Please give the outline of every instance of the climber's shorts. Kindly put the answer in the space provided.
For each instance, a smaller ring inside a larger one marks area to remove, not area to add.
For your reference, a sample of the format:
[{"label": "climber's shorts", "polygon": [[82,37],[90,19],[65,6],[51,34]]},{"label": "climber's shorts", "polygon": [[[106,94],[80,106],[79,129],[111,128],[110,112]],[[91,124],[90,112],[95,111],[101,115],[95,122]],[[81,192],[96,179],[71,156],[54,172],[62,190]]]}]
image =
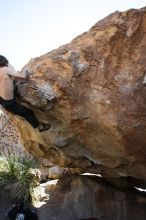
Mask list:
[{"label": "climber's shorts", "polygon": [[16,98],[15,98],[11,100],[4,100],[4,99],[0,97],[0,103],[3,107],[6,110],[12,113],[20,116],[23,117],[35,128],[39,126],[39,123],[32,110],[18,103],[17,104]]},{"label": "climber's shorts", "polygon": [[10,100],[4,100],[1,96],[0,98],[0,103],[4,108],[5,109],[9,111],[12,111],[13,107],[15,106],[16,102],[15,98],[14,98]]}]

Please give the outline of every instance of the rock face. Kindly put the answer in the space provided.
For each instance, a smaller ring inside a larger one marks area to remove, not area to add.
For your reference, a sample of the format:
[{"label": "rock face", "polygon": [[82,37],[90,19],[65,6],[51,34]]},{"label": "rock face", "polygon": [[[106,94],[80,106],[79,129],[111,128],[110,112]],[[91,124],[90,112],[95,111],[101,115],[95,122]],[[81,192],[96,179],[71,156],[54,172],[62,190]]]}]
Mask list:
[{"label": "rock face", "polygon": [[73,176],[59,180],[55,185],[54,182],[46,185],[46,192],[48,196],[48,199],[45,204],[41,206],[38,210],[39,219],[42,220],[47,219],[54,220],[81,220],[85,219],[112,220],[145,220],[146,216],[145,203],[146,205],[146,198],[139,196],[135,194],[122,192],[108,186],[108,185],[97,179],[93,180],[87,177],[83,176]]},{"label": "rock face", "polygon": [[[90,172],[101,173],[104,177],[131,176],[140,179],[146,180],[146,75],[146,8],[138,10],[134,9],[123,12],[116,12],[95,24],[88,32],[84,33],[76,38],[70,43],[37,58],[31,60],[21,71],[28,71],[31,75],[30,80],[25,84],[20,85],[18,89],[20,97],[20,102],[25,102],[34,112],[39,121],[47,123],[51,125],[49,130],[41,133],[45,143],[38,148],[32,146],[27,138],[27,149],[31,152],[37,154],[38,149],[38,155],[51,160],[54,164],[66,167],[78,167]],[[20,125],[19,130],[23,130]],[[24,135],[22,139],[26,139]]]},{"label": "rock face", "polygon": [[19,134],[19,131],[16,126],[16,122],[15,124],[13,120],[12,121],[11,115],[6,112],[3,108],[0,108],[0,152],[6,152],[6,153],[10,151],[11,152],[15,152],[17,149],[17,152],[22,153],[24,153],[25,150],[23,145],[21,141],[21,138]]}]

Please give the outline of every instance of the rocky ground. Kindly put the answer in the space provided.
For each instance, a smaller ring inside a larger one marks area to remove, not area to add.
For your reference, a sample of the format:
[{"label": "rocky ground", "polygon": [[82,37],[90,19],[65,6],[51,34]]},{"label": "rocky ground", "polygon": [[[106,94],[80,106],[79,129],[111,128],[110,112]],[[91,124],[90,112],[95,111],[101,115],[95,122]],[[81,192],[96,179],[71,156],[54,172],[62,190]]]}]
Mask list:
[{"label": "rocky ground", "polygon": [[[142,196],[130,191],[126,192],[116,189],[104,182],[100,178],[94,177],[90,178],[86,176],[72,175],[74,176],[69,176],[63,179],[51,181],[42,184],[38,187],[37,192],[37,197],[38,201],[34,203],[38,214],[39,220],[76,220],[92,218],[97,218],[101,220],[146,220],[146,197]],[[0,220],[4,220],[4,213],[7,208],[9,208],[13,201],[8,197],[10,196],[1,191],[0,194]]]}]

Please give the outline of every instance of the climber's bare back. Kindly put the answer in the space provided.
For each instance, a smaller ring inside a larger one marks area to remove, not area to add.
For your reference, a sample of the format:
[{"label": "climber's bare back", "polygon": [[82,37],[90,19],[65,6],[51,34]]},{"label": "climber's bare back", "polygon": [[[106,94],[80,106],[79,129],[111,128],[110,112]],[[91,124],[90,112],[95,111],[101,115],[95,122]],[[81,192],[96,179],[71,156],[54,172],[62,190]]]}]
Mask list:
[{"label": "climber's bare back", "polygon": [[20,78],[24,79],[26,76],[27,75],[23,73],[23,74],[14,70],[14,68],[10,65],[6,66],[8,67],[4,67],[0,68],[0,97],[4,99],[5,100],[12,100],[14,97],[14,88],[13,81],[12,77]]},{"label": "climber's bare back", "polygon": [[2,68],[0,68],[0,96],[2,98],[5,100],[10,100],[14,98],[13,90],[14,91],[13,81],[8,74],[3,74],[3,71],[1,71]]}]

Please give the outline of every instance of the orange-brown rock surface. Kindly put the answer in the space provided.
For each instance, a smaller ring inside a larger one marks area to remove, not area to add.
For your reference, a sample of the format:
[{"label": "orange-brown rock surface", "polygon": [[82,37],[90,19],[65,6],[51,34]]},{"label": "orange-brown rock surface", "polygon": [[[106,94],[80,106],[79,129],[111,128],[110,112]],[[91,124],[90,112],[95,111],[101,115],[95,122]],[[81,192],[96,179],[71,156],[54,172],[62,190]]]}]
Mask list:
[{"label": "orange-brown rock surface", "polygon": [[[95,24],[88,32],[84,33],[76,38],[70,43],[37,58],[32,59],[21,71],[27,71],[31,74],[30,81],[19,86],[20,101],[32,108],[39,121],[47,123],[51,125],[49,130],[41,133],[45,143],[41,149],[45,153],[40,155],[50,160],[52,159],[55,164],[67,167],[82,167],[87,171],[99,173],[106,177],[125,176],[131,176],[146,180],[146,8],[138,10],[134,9],[123,12],[116,12]],[[35,146],[27,144],[27,148],[33,153],[37,154]],[[52,158],[54,154],[58,156]]]}]

